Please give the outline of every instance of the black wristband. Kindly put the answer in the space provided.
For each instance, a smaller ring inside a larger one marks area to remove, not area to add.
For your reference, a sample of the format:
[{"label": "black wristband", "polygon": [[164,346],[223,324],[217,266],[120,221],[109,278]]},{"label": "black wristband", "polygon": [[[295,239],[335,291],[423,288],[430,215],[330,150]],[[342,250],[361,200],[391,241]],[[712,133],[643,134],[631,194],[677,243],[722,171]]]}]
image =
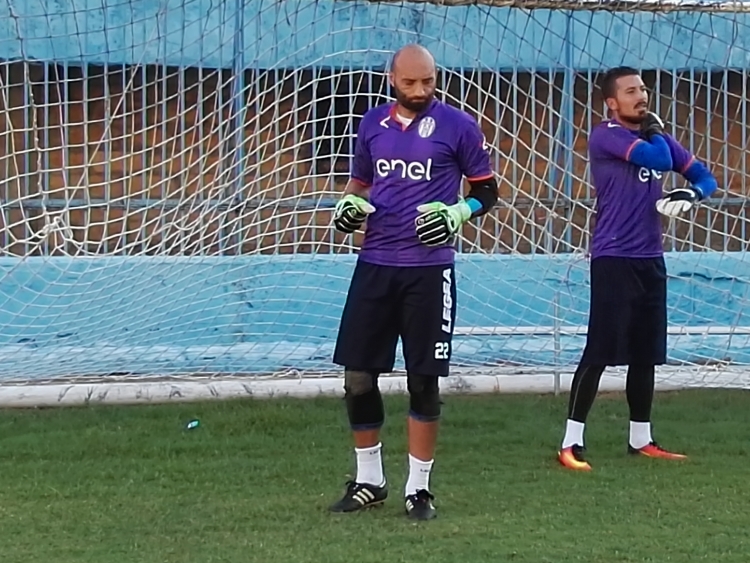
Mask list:
[{"label": "black wristband", "polygon": [[470,190],[466,197],[479,201],[482,206],[480,210],[471,215],[477,217],[489,212],[496,203],[498,199],[498,184],[494,176],[489,178],[475,181],[469,181],[470,186]]}]

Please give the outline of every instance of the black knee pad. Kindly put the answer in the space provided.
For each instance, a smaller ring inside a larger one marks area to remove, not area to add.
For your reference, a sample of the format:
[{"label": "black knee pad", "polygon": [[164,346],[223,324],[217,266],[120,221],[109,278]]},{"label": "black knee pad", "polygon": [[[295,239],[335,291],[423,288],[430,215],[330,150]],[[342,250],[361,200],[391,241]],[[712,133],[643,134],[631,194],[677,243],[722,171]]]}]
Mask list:
[{"label": "black knee pad", "polygon": [[344,395],[350,425],[353,430],[364,430],[380,428],[384,422],[384,409],[381,395],[377,382],[378,374],[363,371],[345,370]]},{"label": "black knee pad", "polygon": [[407,386],[410,397],[410,416],[418,420],[428,422],[438,420],[441,414],[441,403],[439,393],[439,389],[438,376],[410,375],[407,376]]}]

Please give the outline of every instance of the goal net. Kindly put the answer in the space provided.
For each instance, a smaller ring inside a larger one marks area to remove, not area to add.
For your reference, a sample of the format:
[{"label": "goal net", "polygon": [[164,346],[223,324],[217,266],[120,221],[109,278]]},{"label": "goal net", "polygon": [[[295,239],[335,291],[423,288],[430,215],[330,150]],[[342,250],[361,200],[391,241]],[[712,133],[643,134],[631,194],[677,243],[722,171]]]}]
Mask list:
[{"label": "goal net", "polygon": [[[391,98],[386,69],[394,50],[409,42],[429,47],[439,64],[439,98],[474,114],[487,136],[501,187],[497,209],[464,227],[457,254],[458,318],[454,348],[454,374],[443,387],[450,391],[564,390],[583,347],[588,303],[588,249],[593,203],[586,152],[587,133],[603,116],[604,104],[595,84],[603,69],[624,64],[639,68],[651,90],[652,106],[675,136],[710,167],[721,183],[716,196],[687,217],[664,223],[669,273],[669,365],[658,371],[661,386],[744,386],[750,361],[746,191],[747,178],[749,3],[640,0],[613,2],[597,0],[380,2],[317,0],[190,0],[37,2],[1,0],[4,24],[0,27],[0,313],[0,404],[17,405],[94,401],[156,400],[340,391],[340,370],[330,363],[337,327],[361,234],[346,238],[331,227],[331,211],[347,180],[356,128],[365,110]],[[402,389],[401,362],[383,385]],[[621,375],[614,369],[605,385],[621,386]],[[681,178],[673,174],[665,185],[679,185]]]}]

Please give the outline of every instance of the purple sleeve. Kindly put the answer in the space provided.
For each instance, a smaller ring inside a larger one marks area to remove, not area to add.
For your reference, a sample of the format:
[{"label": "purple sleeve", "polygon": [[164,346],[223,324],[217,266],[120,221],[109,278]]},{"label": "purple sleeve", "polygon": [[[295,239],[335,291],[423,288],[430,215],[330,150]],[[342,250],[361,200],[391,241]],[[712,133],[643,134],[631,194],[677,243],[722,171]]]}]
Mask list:
[{"label": "purple sleeve", "polygon": [[366,186],[371,186],[373,179],[373,166],[372,157],[369,148],[369,142],[367,130],[369,120],[363,118],[360,123],[357,133],[353,161],[351,167],[350,178]]},{"label": "purple sleeve", "polygon": [[457,153],[457,157],[462,174],[469,180],[483,180],[494,176],[492,169],[489,151],[489,147],[479,125],[474,119],[467,121],[468,125],[463,127],[463,130],[458,140]]},{"label": "purple sleeve", "polygon": [[670,135],[665,135],[665,139],[669,147],[672,156],[673,164],[672,170],[683,175],[686,171],[695,160],[693,154],[682,146],[675,138]]},{"label": "purple sleeve", "polygon": [[630,131],[613,122],[608,122],[599,126],[593,130],[589,140],[589,152],[591,156],[603,158],[612,158],[629,161],[632,150],[641,140],[637,138],[635,139]]}]

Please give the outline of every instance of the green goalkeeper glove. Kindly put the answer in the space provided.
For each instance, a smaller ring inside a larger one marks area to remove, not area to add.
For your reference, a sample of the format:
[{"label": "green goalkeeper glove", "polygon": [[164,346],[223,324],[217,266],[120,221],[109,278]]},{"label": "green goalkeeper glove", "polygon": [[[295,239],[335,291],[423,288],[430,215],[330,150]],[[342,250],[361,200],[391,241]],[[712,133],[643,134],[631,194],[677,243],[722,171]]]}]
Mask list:
[{"label": "green goalkeeper glove", "polygon": [[333,219],[336,229],[347,234],[353,232],[362,226],[368,215],[375,212],[375,207],[362,197],[352,194],[348,194],[338,201],[334,209]]},{"label": "green goalkeeper glove", "polygon": [[472,211],[469,205],[463,200],[456,204],[449,206],[441,202],[433,202],[421,205],[416,208],[421,213],[415,220],[417,235],[422,243],[428,246],[437,246],[445,244],[451,241],[462,225],[472,217]]}]

